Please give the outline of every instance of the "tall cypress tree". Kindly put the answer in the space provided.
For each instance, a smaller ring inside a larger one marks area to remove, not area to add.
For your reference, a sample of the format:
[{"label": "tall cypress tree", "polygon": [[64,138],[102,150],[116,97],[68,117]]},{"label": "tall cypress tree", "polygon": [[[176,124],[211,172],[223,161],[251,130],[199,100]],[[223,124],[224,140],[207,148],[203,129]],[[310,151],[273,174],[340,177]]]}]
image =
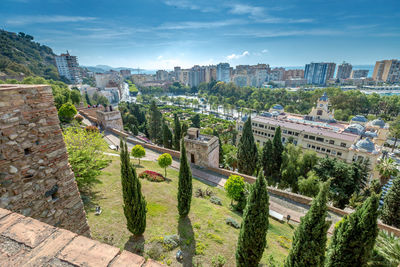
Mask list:
[{"label": "tall cypress tree", "polygon": [[177,194],[178,202],[178,209],[180,217],[184,217],[188,215],[190,210],[192,194],[192,176],[190,167],[187,159],[186,150],[183,137],[181,140],[180,169],[179,170],[178,196]]},{"label": "tall cypress tree", "polygon": [[174,138],[173,145],[175,150],[180,150],[180,146],[181,134],[182,136],[181,132],[182,128],[181,127],[180,121],[176,113],[174,115]]},{"label": "tall cypress tree", "polygon": [[286,259],[284,266],[286,267],[299,266],[318,267],[324,265],[326,244],[327,240],[327,232],[331,223],[325,220],[327,215],[327,199],[329,191],[329,182],[326,182],[321,186],[320,191],[316,198],[313,201],[309,210],[306,215],[302,218],[300,223],[294,234],[292,246]]},{"label": "tall cypress tree", "polygon": [[378,225],[377,221],[378,213],[379,199],[377,195],[373,193],[356,211],[349,215],[345,216],[334,231],[331,243],[328,250],[327,257],[326,267],[353,266],[366,266],[372,252],[378,232]]},{"label": "tall cypress tree", "polygon": [[165,148],[172,149],[173,137],[171,132],[167,124],[164,121],[163,128],[163,144]]},{"label": "tall cypress tree", "polygon": [[257,165],[258,157],[257,147],[255,143],[253,134],[252,129],[251,119],[250,116],[244,124],[243,128],[242,135],[239,141],[238,148],[237,156],[238,160],[238,171],[243,174],[252,175],[256,169]]},{"label": "tall cypress tree", "polygon": [[146,202],[141,192],[141,185],[136,173],[136,171],[130,161],[129,152],[126,143],[121,140],[120,143],[121,153],[120,151],[121,169],[121,175],[122,191],[124,203],[123,207],[125,216],[127,220],[127,228],[133,235],[138,236],[142,235],[144,233],[146,226]]},{"label": "tall cypress tree", "polygon": [[262,150],[261,160],[261,164],[263,169],[264,175],[267,180],[271,182],[271,177],[273,169],[273,161],[272,157],[273,153],[273,147],[272,142],[269,138],[263,147]]},{"label": "tall cypress tree", "polygon": [[213,131],[213,135],[217,137],[218,138],[219,146],[219,163],[221,166],[224,162],[224,154],[221,141],[218,131],[215,128]]},{"label": "tall cypress tree", "polygon": [[149,131],[150,139],[154,141],[158,144],[162,144],[162,115],[157,106],[154,100],[151,103],[150,107],[150,111],[149,128],[148,126]]},{"label": "tall cypress tree", "polygon": [[383,203],[381,218],[384,223],[395,227],[400,228],[400,176],[398,176],[393,182],[392,186],[387,193],[384,198],[384,205]]},{"label": "tall cypress tree", "polygon": [[247,204],[243,214],[243,218],[238,239],[236,254],[236,266],[241,267],[253,267],[258,266],[263,254],[266,244],[266,237],[269,223],[268,219],[269,213],[269,200],[266,181],[261,171],[259,174],[255,184],[251,189],[250,193],[247,200]]},{"label": "tall cypress tree", "polygon": [[281,175],[280,172],[281,166],[282,164],[284,147],[282,143],[281,130],[280,126],[278,126],[275,131],[274,137],[273,140],[273,153],[272,157],[273,165],[272,178],[274,182],[274,183],[278,183],[280,180]]}]

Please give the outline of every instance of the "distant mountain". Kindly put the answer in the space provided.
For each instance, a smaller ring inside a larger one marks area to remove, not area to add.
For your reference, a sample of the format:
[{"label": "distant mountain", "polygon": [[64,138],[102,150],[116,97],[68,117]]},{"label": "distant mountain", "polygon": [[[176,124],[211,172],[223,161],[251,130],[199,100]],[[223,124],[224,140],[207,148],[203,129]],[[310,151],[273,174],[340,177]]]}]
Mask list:
[{"label": "distant mountain", "polygon": [[111,70],[118,71],[123,70],[127,70],[125,69],[131,70],[132,74],[138,74],[136,73],[145,74],[155,74],[156,71],[154,70],[137,69],[133,68],[123,67],[117,67],[117,68],[106,65],[98,65],[94,66],[81,66],[85,68],[86,68],[90,71],[97,73],[103,73]]},{"label": "distant mountain", "polygon": [[18,33],[9,32],[4,30],[0,30],[0,71],[11,76],[17,76],[22,73],[28,76],[31,75],[35,75],[43,77],[47,79],[60,80],[59,74],[55,65],[55,55],[50,47],[41,44],[33,41],[34,37],[21,32],[17,34]]}]

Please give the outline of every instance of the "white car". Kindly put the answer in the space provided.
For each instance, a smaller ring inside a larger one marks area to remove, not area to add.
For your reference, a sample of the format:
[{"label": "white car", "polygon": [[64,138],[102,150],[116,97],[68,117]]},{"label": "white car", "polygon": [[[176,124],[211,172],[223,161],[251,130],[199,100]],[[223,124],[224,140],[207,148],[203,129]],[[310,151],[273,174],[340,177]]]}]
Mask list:
[{"label": "white car", "polygon": [[113,150],[117,150],[117,147],[114,145],[109,145],[109,148]]}]

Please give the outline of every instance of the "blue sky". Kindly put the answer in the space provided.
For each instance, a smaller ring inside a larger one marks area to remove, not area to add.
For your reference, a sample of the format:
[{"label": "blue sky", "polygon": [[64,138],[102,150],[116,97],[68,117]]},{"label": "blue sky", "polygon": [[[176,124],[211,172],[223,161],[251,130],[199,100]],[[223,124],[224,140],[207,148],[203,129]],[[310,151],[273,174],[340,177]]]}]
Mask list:
[{"label": "blue sky", "polygon": [[36,41],[50,46],[57,54],[69,50],[71,54],[77,55],[81,65],[107,64],[113,66],[139,67],[147,69],[170,69],[174,66],[190,67],[195,64],[205,65],[228,61],[231,65],[246,64],[267,63],[273,66],[300,66],[312,61],[331,61],[339,63],[344,60],[354,64],[374,64],[376,60],[394,58],[400,58],[400,1],[360,0],[296,0],[248,1],[204,0],[198,1],[178,0],[9,0],[0,0],[0,26],[6,30],[18,32],[22,31],[34,36]]}]

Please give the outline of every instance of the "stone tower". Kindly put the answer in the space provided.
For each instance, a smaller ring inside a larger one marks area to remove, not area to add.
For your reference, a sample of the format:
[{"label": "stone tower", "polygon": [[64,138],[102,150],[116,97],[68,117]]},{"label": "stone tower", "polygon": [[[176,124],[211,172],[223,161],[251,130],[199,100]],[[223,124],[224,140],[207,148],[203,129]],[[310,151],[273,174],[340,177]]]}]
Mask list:
[{"label": "stone tower", "polygon": [[58,115],[54,103],[51,87],[46,85],[0,85],[0,207],[23,214],[54,226],[61,227],[79,234],[90,236],[89,227],[87,223],[86,216],[74,176],[68,162],[68,156],[59,123]]}]

